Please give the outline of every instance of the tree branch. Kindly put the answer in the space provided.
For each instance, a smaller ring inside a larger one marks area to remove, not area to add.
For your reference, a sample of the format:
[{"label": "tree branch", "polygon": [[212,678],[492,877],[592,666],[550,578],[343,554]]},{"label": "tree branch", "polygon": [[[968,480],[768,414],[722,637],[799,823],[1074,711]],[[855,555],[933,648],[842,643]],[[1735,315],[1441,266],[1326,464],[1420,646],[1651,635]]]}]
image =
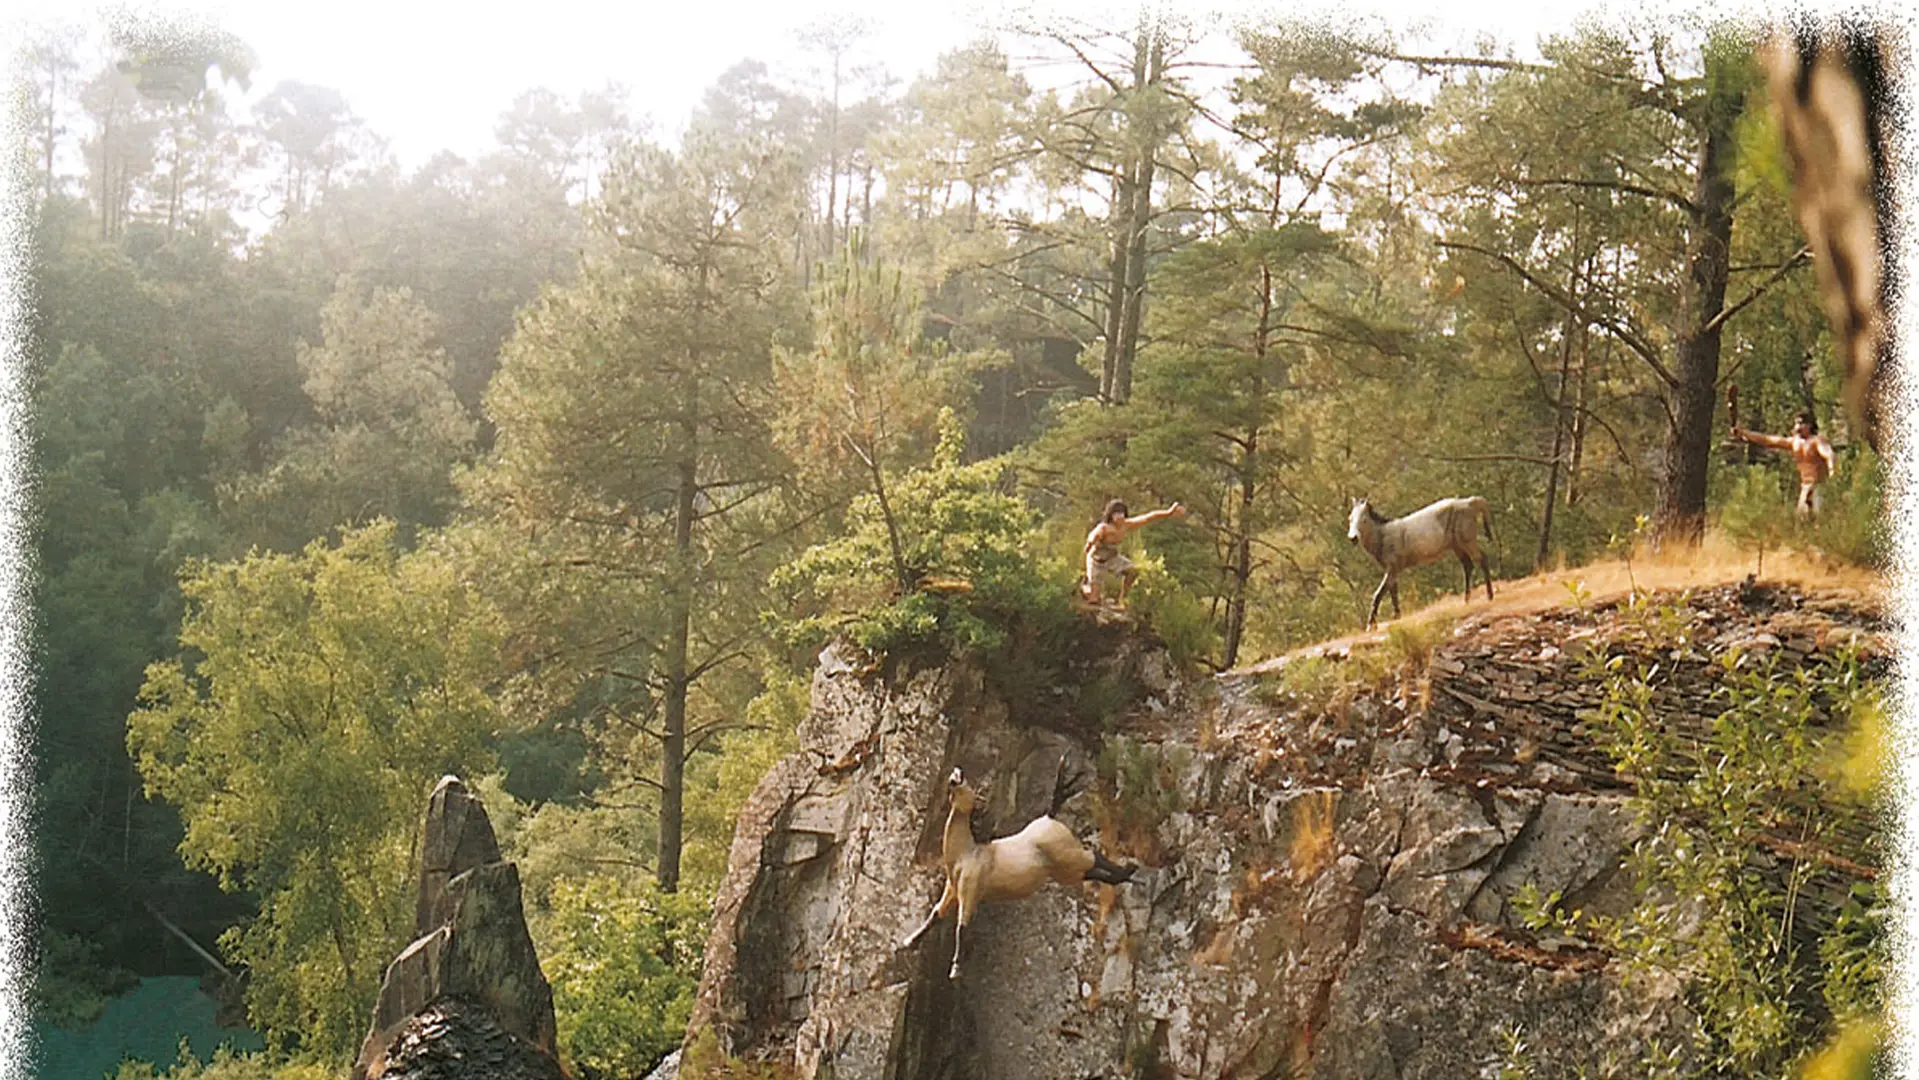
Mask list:
[{"label": "tree branch", "polygon": [[1678,380],[1659,360],[1656,348],[1632,331],[1590,310],[1559,286],[1538,276],[1510,256],[1469,244],[1440,240],[1435,242],[1441,249],[1470,251],[1499,261],[1560,306],[1592,325],[1601,327],[1640,357],[1668,386],[1678,386]]},{"label": "tree branch", "polygon": [[1756,300],[1791,272],[1810,261],[1811,252],[1809,247],[1802,247],[1796,252],[1736,303],[1726,308],[1700,328],[1699,333],[1703,335],[1716,331],[1735,315]]},{"label": "tree branch", "polygon": [[1650,187],[1613,180],[1588,180],[1564,178],[1530,179],[1513,178],[1506,182],[1522,187],[1549,187],[1558,186],[1617,191],[1669,202],[1693,216],[1698,213],[1696,204],[1684,196]]},{"label": "tree branch", "polygon": [[1533,464],[1548,467],[1565,462],[1563,457],[1559,459],[1519,454],[1480,454],[1455,456],[1432,454],[1420,454],[1425,459],[1454,463],[1473,462],[1511,462]]}]

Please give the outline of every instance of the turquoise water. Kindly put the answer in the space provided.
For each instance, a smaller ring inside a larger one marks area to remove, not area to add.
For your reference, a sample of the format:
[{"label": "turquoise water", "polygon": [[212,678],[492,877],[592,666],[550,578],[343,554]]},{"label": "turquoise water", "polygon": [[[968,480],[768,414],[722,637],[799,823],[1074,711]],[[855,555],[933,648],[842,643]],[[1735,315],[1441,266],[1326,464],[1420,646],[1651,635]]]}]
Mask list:
[{"label": "turquoise water", "polygon": [[204,1061],[211,1057],[216,1047],[225,1042],[238,1050],[258,1050],[264,1046],[257,1034],[245,1028],[222,1028],[216,1021],[217,1006],[213,999],[200,991],[197,977],[144,978],[133,991],[109,1001],[101,1018],[88,1028],[73,1030],[36,1025],[36,1066],[31,1074],[39,1080],[97,1080],[114,1075],[122,1060],[130,1057],[168,1067],[177,1060],[180,1039],[187,1038],[195,1055]]}]

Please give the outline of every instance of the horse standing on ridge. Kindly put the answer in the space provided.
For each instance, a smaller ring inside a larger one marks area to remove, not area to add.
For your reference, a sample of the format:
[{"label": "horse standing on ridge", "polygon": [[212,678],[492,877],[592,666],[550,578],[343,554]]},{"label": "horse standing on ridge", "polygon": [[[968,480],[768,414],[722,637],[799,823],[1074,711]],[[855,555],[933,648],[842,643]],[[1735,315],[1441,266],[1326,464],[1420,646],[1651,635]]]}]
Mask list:
[{"label": "horse standing on ridge", "polygon": [[1401,615],[1396,579],[1401,571],[1429,565],[1450,552],[1457,555],[1466,575],[1464,597],[1470,602],[1473,564],[1477,560],[1490,602],[1493,596],[1490,571],[1477,542],[1482,524],[1487,538],[1493,539],[1489,504],[1481,497],[1443,499],[1404,517],[1389,520],[1375,510],[1367,499],[1355,499],[1349,519],[1348,539],[1360,546],[1380,564],[1386,573],[1374,595],[1366,626],[1373,629],[1382,597],[1390,590],[1395,619]]}]

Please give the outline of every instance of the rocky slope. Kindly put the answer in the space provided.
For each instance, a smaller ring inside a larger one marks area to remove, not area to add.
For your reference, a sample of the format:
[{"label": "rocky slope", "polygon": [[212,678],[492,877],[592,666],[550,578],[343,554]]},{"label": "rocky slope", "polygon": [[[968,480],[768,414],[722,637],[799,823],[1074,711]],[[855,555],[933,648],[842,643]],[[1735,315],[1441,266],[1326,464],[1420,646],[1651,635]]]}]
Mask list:
[{"label": "rocky slope", "polygon": [[[1603,952],[1583,941],[1540,939],[1522,929],[1513,898],[1528,883],[1590,911],[1617,910],[1631,894],[1620,861],[1636,830],[1624,787],[1579,724],[1598,690],[1579,676],[1584,652],[1647,649],[1642,622],[1605,607],[1466,621],[1432,651],[1427,666],[1377,688],[1320,695],[1309,705],[1280,690],[1280,662],[1210,678],[1180,678],[1149,640],[1113,630],[1073,678],[1119,691],[1104,724],[1072,723],[1041,694],[1004,699],[979,670],[961,663],[882,672],[831,648],[822,655],[799,752],[767,775],[742,814],[718,905],[692,1032],[714,1031],[723,1052],[809,1078],[1056,1080],[1060,1078],[1428,1078],[1481,1076],[1516,1027],[1566,1075],[1635,1060],[1651,1039],[1670,1044],[1688,1020],[1676,986],[1636,984],[1628,992]],[[949,982],[950,920],[912,951],[900,945],[937,898],[946,776],[955,765],[988,783],[975,831],[1005,836],[1048,808],[1062,759],[1074,793],[1059,816],[1083,836],[1143,866],[1126,886],[1048,887],[1027,901],[983,908],[970,933],[963,977]],[[1711,658],[1736,644],[1802,661],[1849,640],[1883,657],[1883,629],[1869,603],[1855,596],[1732,586],[1690,596],[1693,636],[1663,657],[1681,673],[1659,706],[1680,724],[1710,714]]]}]

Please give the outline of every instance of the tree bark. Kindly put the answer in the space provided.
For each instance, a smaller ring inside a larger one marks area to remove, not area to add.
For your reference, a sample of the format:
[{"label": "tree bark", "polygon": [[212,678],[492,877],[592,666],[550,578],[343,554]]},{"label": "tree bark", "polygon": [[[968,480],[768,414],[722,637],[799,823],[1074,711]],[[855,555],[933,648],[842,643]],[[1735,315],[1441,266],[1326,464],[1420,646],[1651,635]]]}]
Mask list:
[{"label": "tree bark", "polygon": [[832,95],[828,137],[829,145],[829,188],[825,216],[825,247],[830,256],[835,246],[835,215],[837,211],[839,167],[839,101],[841,66],[841,53],[836,47],[833,54]]},{"label": "tree bark", "polygon": [[1718,317],[1723,309],[1728,277],[1734,194],[1733,172],[1737,153],[1735,128],[1743,106],[1743,95],[1714,90],[1701,102],[1703,126],[1688,265],[1688,285],[1695,326],[1678,342],[1674,384],[1669,402],[1669,426],[1655,520],[1655,534],[1659,542],[1677,541],[1695,545],[1703,540],[1709,463],[1714,440],[1712,430],[1722,331]]},{"label": "tree bark", "polygon": [[1121,297],[1121,335],[1115,362],[1115,397],[1122,404],[1130,398],[1145,292],[1147,234],[1151,223],[1151,190],[1155,172],[1155,156],[1153,146],[1144,147],[1139,163],[1139,177],[1133,188],[1133,206],[1128,216],[1127,229],[1130,250],[1127,258],[1125,287]]},{"label": "tree bark", "polygon": [[[1540,536],[1535,558],[1535,572],[1545,570],[1550,553],[1552,530],[1561,479],[1566,473],[1565,463],[1576,415],[1567,401],[1571,392],[1572,364],[1575,343],[1585,338],[1585,323],[1569,309],[1563,328],[1561,357],[1554,394],[1554,431],[1546,484]],[[1580,216],[1575,209],[1573,240],[1573,268],[1569,273],[1568,294],[1578,301],[1581,295],[1582,279],[1589,280],[1591,275],[1591,257],[1580,258]],[[1570,489],[1571,480],[1568,475],[1566,482]]]},{"label": "tree bark", "polygon": [[1572,436],[1565,494],[1565,505],[1569,508],[1577,505],[1580,493],[1579,482],[1589,425],[1588,411],[1591,407],[1591,394],[1593,375],[1591,334],[1583,333],[1581,339],[1581,354],[1576,385],[1577,397],[1571,432]]},{"label": "tree bark", "polygon": [[56,61],[49,60],[49,85],[45,126],[43,136],[44,182],[45,196],[50,200],[55,190],[55,165],[59,69]]}]

